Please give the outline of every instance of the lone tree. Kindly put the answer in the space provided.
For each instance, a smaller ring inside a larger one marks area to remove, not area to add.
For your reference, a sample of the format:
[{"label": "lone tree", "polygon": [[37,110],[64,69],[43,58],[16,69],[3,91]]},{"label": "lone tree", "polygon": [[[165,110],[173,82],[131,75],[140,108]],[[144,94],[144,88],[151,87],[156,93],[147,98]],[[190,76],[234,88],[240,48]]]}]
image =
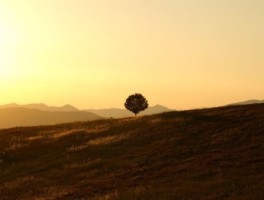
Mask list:
[{"label": "lone tree", "polygon": [[134,95],[130,95],[126,100],[126,101],[124,105],[126,109],[134,113],[135,115],[135,116],[140,112],[148,108],[148,102],[145,97],[142,94],[136,93]]}]

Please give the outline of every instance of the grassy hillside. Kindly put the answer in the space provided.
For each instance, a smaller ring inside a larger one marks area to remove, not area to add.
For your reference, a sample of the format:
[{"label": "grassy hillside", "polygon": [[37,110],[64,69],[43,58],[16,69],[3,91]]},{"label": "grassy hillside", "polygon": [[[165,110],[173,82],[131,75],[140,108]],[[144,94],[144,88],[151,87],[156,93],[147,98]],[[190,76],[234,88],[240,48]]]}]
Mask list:
[{"label": "grassy hillside", "polygon": [[0,199],[80,199],[103,200],[183,199],[264,199],[264,104],[239,106],[166,113],[151,116],[113,120],[106,120],[48,126],[9,129],[0,131]]}]

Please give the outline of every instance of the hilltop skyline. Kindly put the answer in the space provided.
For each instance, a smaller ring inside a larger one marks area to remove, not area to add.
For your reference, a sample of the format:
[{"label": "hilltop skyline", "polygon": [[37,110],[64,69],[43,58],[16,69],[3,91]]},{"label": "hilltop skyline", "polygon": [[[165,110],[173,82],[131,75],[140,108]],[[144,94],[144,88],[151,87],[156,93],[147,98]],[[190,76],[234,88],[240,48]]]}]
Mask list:
[{"label": "hilltop skyline", "polygon": [[260,0],[247,1],[235,0],[204,0],[200,1],[194,0],[139,1],[117,0],[112,1],[102,0],[97,1],[75,0],[1,0],[0,5],[0,86],[1,92],[0,105],[11,103],[28,104],[34,102],[42,102],[49,105],[60,106],[70,103],[80,109],[91,108],[122,108],[126,98],[131,94],[138,92],[143,94],[148,100],[151,105],[161,104],[174,109],[188,109],[219,106],[251,99],[263,99],[264,83],[264,2]]}]

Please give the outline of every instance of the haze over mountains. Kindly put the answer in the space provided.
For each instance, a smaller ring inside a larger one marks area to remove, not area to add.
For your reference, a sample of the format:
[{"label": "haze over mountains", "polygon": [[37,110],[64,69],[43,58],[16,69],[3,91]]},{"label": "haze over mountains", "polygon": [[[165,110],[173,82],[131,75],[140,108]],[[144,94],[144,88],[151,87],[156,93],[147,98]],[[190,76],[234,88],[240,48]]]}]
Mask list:
[{"label": "haze over mountains", "polygon": [[14,103],[10,103],[12,104],[3,105],[1,106],[0,104],[0,109],[5,108],[20,108],[37,109],[43,111],[57,111],[66,112],[79,111],[79,110],[71,105],[68,104],[61,107],[49,106],[48,106],[45,104],[41,103],[37,104],[33,104],[21,105]]},{"label": "haze over mountains", "polygon": [[54,124],[71,122],[84,121],[88,121],[101,119],[103,118],[92,113],[83,111],[44,111],[36,109],[31,109],[19,107],[14,107],[12,108],[6,108],[0,109],[0,128],[6,128],[22,126],[28,126],[49,125]]},{"label": "haze over mountains", "polygon": [[[88,110],[80,110],[71,105],[65,105],[60,107],[50,106],[41,103],[39,104],[33,104],[21,105],[14,103],[0,106],[0,128],[7,128],[21,126],[31,126],[46,125],[71,122],[96,120],[110,117],[114,118],[129,117],[134,115],[132,113],[124,109],[110,109]],[[156,105],[141,113],[141,115],[147,115],[160,113],[169,111],[171,110],[161,105]]]}]

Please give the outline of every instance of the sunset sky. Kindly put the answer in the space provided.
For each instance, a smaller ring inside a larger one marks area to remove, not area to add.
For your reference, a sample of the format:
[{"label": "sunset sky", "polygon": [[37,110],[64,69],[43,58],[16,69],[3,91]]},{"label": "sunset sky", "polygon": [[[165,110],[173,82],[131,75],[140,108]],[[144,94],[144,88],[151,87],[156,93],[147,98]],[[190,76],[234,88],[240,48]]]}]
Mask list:
[{"label": "sunset sky", "polygon": [[21,104],[34,103],[45,103],[49,105],[60,106],[66,104],[71,104],[79,108],[106,108],[113,107],[122,108],[125,100],[129,95],[140,91],[149,101],[150,105],[161,104],[168,107],[178,109],[185,109],[218,106],[250,99],[264,99],[264,0],[258,0],[0,0],[0,104],[4,104],[16,102]]}]

